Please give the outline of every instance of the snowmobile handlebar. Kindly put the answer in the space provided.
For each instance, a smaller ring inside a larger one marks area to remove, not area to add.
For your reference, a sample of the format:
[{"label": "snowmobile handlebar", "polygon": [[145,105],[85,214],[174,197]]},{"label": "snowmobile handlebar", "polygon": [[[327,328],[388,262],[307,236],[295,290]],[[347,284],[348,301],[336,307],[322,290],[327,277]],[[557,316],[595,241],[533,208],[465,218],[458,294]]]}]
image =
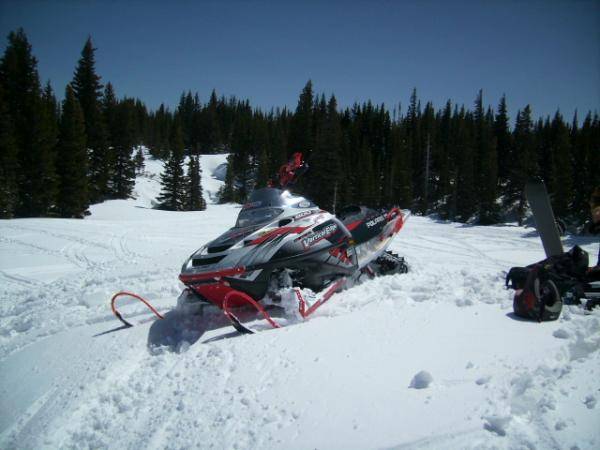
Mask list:
[{"label": "snowmobile handlebar", "polygon": [[282,189],[290,185],[294,185],[298,178],[308,170],[309,166],[303,159],[303,154],[300,152],[295,152],[287,163],[281,166],[274,180],[269,180],[269,187],[277,187]]}]

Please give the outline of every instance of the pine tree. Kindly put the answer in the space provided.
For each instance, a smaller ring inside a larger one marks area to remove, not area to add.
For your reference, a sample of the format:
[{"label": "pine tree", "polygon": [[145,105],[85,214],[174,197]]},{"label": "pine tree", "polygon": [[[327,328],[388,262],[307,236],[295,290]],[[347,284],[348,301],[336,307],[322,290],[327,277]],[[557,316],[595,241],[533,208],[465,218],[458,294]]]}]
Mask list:
[{"label": "pine tree", "polygon": [[422,148],[421,159],[418,166],[419,170],[422,174],[421,196],[417,211],[424,214],[428,214],[431,204],[431,192],[433,189],[432,183],[435,178],[433,171],[434,163],[434,156],[437,152],[435,148],[436,136],[435,115],[432,103],[428,102],[426,105],[421,117],[420,126],[421,130],[420,134],[424,141],[418,146]]},{"label": "pine tree", "polygon": [[456,188],[454,201],[455,205],[454,209],[456,213],[455,218],[462,222],[468,222],[477,210],[477,192],[475,182],[474,162],[475,156],[475,145],[473,139],[473,117],[471,113],[466,111],[462,108],[457,118],[457,136],[456,140],[457,150],[457,167]]},{"label": "pine tree", "polygon": [[312,81],[308,80],[299,97],[297,107],[291,123],[290,136],[288,143],[288,150],[291,152],[301,152],[307,155],[312,149],[314,144],[313,125],[313,96]]},{"label": "pine tree", "polygon": [[185,199],[186,195],[185,188],[185,182],[183,170],[184,156],[184,148],[183,135],[181,123],[177,122],[173,128],[170,145],[171,149],[169,157],[165,163],[164,171],[161,175],[161,182],[162,190],[158,199],[161,209],[176,211],[180,211],[185,209]]},{"label": "pine tree", "polygon": [[112,178],[110,195],[115,198],[119,198],[124,199],[130,197],[135,183],[135,164],[132,157],[133,150],[135,145],[133,123],[134,125],[134,103],[130,100],[124,100],[118,104],[115,114],[115,124],[111,131],[111,137],[114,143],[113,148],[111,152],[114,156],[114,169],[112,174]]},{"label": "pine tree", "polygon": [[171,113],[167,107],[163,104],[161,104],[156,112],[150,115],[149,122],[150,129],[149,134],[150,138],[148,144],[152,156],[159,159],[166,159],[168,156],[168,144],[173,118]]},{"label": "pine tree", "polygon": [[95,67],[95,49],[89,36],[81,53],[81,57],[77,66],[72,83],[74,93],[81,106],[84,116],[89,156],[89,191],[91,203],[100,202],[110,194],[109,183],[111,177],[110,164],[110,156],[108,150],[106,127],[102,116],[100,104],[102,93],[101,77],[96,74]]},{"label": "pine tree", "polygon": [[200,107],[199,103],[199,99],[197,95],[194,97],[190,90],[186,93],[182,93],[180,99],[177,111],[178,116],[181,126],[184,145],[187,148],[192,148],[194,145],[193,139],[194,131],[193,132],[194,124],[194,116]]},{"label": "pine tree", "polygon": [[512,136],[510,132],[508,112],[507,109],[506,96],[503,95],[498,106],[494,124],[494,134],[497,144],[497,157],[498,177],[502,182],[506,182],[510,172],[509,169],[513,156],[513,149]]},{"label": "pine tree", "polygon": [[514,132],[515,157],[510,172],[509,182],[507,186],[507,199],[509,204],[518,200],[517,209],[517,216],[519,225],[522,225],[525,214],[525,205],[526,199],[524,195],[524,188],[526,183],[530,178],[534,178],[538,173],[538,166],[536,161],[535,146],[530,106],[528,104],[524,110],[518,112]]},{"label": "pine tree", "polygon": [[334,201],[338,196],[338,191],[341,187],[341,166],[339,158],[341,151],[341,131],[336,98],[332,95],[326,105],[324,97],[320,100],[318,108],[320,114],[315,118],[318,121],[315,148],[312,154],[312,165],[310,171],[307,175],[309,197],[322,208],[333,212],[336,207]]},{"label": "pine tree", "polygon": [[452,102],[448,100],[443,111],[440,121],[439,140],[440,151],[437,162],[439,181],[437,184],[437,191],[436,200],[441,201],[441,212],[444,217],[448,217],[448,210],[445,205],[451,192],[453,169],[455,162],[455,156],[453,151],[452,118]]},{"label": "pine tree", "polygon": [[238,199],[235,186],[235,178],[234,155],[230,154],[227,159],[227,170],[226,175],[225,182],[223,186],[219,191],[218,198],[219,196],[219,203],[223,204],[226,203],[236,202]]},{"label": "pine tree", "polygon": [[14,217],[18,202],[18,192],[17,175],[19,170],[18,159],[18,151],[15,140],[13,124],[8,112],[3,90],[3,86],[0,83],[0,218],[6,219]]},{"label": "pine tree", "polygon": [[200,156],[192,156],[189,158],[187,175],[188,185],[189,183],[187,192],[188,194],[186,209],[191,211],[204,210],[206,209],[206,204],[203,193],[201,182],[201,177]]},{"label": "pine tree", "polygon": [[407,143],[406,130],[406,126],[398,123],[392,131],[392,162],[393,174],[390,179],[392,188],[390,206],[395,205],[406,207],[412,204],[413,197],[412,193],[411,154]]},{"label": "pine tree", "polygon": [[259,111],[257,111],[253,120],[252,145],[255,153],[254,158],[254,168],[256,183],[254,188],[262,188],[267,186],[272,174],[270,171],[270,155],[268,127],[264,115]]},{"label": "pine tree", "polygon": [[229,167],[235,171],[231,174],[234,176],[235,192],[236,201],[245,201],[252,187],[251,170],[251,166],[250,162],[252,149],[252,114],[249,105],[244,105],[241,110],[234,127],[232,138],[233,164]]},{"label": "pine tree", "polygon": [[563,119],[561,114],[557,112],[552,122],[552,156],[551,175],[549,180],[547,180],[549,190],[553,196],[553,207],[554,211],[557,216],[566,218],[572,215],[571,205],[573,198],[573,163],[571,159],[571,147],[569,131]]},{"label": "pine tree", "polygon": [[[588,113],[580,129],[572,130],[573,135],[572,139],[572,143],[574,163],[574,201],[573,210],[579,221],[583,223],[587,218],[589,214],[589,198],[594,188],[592,180],[592,174],[598,171],[593,169],[598,166],[592,162],[594,153],[599,153],[596,146],[596,151],[594,151],[593,140],[592,115]],[[596,164],[598,164],[598,158],[596,158]]]},{"label": "pine tree", "polygon": [[106,148],[105,157],[103,163],[104,167],[103,171],[107,179],[106,193],[108,197],[115,197],[114,179],[115,175],[116,154],[116,150],[118,135],[117,130],[120,126],[117,119],[118,101],[112,83],[108,82],[105,87],[100,106],[106,133]]},{"label": "pine tree", "polygon": [[424,166],[423,162],[425,159],[422,146],[421,125],[421,111],[420,102],[418,101],[416,89],[413,89],[410,99],[409,108],[407,112],[406,122],[407,140],[407,144],[411,157],[412,192],[416,210],[419,206],[416,200],[423,199],[423,190]]},{"label": "pine tree", "polygon": [[372,153],[366,143],[364,143],[358,150],[358,158],[361,163],[357,168],[360,172],[356,179],[357,183],[356,196],[357,204],[374,205],[376,201],[377,174],[376,176],[373,166]]},{"label": "pine tree", "polygon": [[59,180],[59,185],[57,201],[57,210],[61,217],[67,217],[82,218],[89,205],[87,170],[87,157],[85,127],[82,111],[70,85],[67,85],[62,111],[59,139],[57,147],[57,172]]},{"label": "pine tree", "polygon": [[497,163],[496,142],[493,137],[492,132],[492,127],[494,122],[493,113],[489,109],[487,115],[484,110],[483,105],[482,89],[480,90],[475,102],[474,121],[474,142],[476,153],[475,180],[479,193],[478,205],[479,221],[482,224],[492,224],[498,222],[498,209],[496,205],[497,191]]},{"label": "pine tree", "polygon": [[49,214],[55,200],[56,192],[56,177],[53,152],[56,136],[52,134],[53,126],[52,122],[53,118],[46,109],[42,99],[41,90],[37,69],[37,61],[31,51],[31,47],[22,28],[17,31],[9,33],[9,42],[0,64],[0,83],[4,92],[4,98],[8,113],[12,120],[13,133],[18,162],[20,169],[17,181],[19,198],[16,210],[17,216],[43,216]]},{"label": "pine tree", "polygon": [[205,109],[205,126],[207,131],[206,136],[206,142],[204,146],[205,151],[212,152],[222,143],[222,133],[218,115],[219,104],[215,90],[213,88],[208,104]]}]

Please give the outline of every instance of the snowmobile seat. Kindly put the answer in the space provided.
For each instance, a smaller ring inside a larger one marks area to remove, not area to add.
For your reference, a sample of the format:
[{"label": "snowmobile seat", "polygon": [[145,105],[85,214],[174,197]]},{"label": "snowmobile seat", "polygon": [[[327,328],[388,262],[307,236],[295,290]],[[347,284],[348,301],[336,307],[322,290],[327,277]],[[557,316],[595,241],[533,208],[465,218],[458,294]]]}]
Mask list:
[{"label": "snowmobile seat", "polygon": [[342,209],[336,216],[347,227],[356,243],[359,244],[369,240],[379,233],[385,224],[387,222],[379,211],[363,206],[350,205]]},{"label": "snowmobile seat", "polygon": [[341,209],[335,216],[340,220],[346,225],[358,219],[361,214],[362,214],[362,210],[360,206],[354,205],[350,205]]}]

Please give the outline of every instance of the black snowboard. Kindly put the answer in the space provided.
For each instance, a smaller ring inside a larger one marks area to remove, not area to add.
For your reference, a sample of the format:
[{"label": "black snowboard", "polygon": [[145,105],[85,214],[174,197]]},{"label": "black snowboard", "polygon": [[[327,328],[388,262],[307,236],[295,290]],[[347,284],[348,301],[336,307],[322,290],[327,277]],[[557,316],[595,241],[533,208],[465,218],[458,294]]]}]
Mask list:
[{"label": "black snowboard", "polygon": [[544,183],[540,181],[529,181],[525,187],[525,194],[534,216],[537,231],[540,235],[547,258],[548,257],[561,254],[564,252],[556,222],[548,194]]}]

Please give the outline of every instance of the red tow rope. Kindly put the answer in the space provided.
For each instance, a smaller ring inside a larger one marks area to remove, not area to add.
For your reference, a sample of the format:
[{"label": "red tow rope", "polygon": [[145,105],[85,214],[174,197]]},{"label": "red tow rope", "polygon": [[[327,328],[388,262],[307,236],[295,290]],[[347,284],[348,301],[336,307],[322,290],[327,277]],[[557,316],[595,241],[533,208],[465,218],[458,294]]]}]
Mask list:
[{"label": "red tow rope", "polygon": [[128,327],[132,327],[133,325],[124,319],[116,308],[115,305],[115,301],[118,297],[123,296],[129,296],[139,300],[143,303],[160,319],[164,319],[164,317],[146,300],[140,296],[136,294],[130,292],[124,291],[120,291],[113,296],[111,300],[111,308],[115,316]]}]

